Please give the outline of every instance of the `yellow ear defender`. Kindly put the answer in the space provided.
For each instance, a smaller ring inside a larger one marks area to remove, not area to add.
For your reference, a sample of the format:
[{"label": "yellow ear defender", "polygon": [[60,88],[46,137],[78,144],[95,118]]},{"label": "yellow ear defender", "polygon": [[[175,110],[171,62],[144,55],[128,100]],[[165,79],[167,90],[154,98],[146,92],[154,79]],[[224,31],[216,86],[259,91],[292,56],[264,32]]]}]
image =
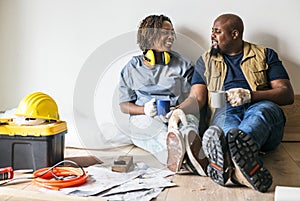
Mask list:
[{"label": "yellow ear defender", "polygon": [[[144,59],[149,62],[150,65],[154,66],[156,64],[160,64],[167,65],[170,61],[171,57],[170,59],[170,55],[169,53],[164,51],[165,52],[157,52],[153,50],[149,49],[151,50],[146,50],[144,53]],[[156,54],[159,54],[157,53],[161,53],[161,62],[157,63],[156,58]]]}]

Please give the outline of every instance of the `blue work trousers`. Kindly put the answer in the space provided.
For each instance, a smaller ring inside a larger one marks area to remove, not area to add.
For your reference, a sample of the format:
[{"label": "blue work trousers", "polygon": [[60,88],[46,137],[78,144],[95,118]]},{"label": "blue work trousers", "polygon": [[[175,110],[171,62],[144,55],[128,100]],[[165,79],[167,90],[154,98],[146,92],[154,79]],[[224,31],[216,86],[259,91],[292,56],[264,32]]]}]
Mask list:
[{"label": "blue work trousers", "polygon": [[281,108],[273,102],[264,100],[264,101],[257,102],[252,104],[246,104],[239,106],[235,107],[231,107],[227,105],[228,107],[217,110],[213,119],[212,120],[211,125],[217,125],[221,127],[226,135],[229,130],[233,128],[237,128],[241,130],[250,135],[257,144],[261,151],[269,151],[275,149],[280,143],[282,139],[284,131],[285,121],[285,116]]}]

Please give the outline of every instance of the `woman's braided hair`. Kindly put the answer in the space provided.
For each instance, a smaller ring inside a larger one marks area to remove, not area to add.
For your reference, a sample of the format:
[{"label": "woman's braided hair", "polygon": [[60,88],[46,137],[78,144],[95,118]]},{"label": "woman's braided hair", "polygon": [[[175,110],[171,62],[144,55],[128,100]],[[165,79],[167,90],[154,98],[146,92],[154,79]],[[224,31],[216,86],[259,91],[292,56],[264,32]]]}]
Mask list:
[{"label": "woman's braided hair", "polygon": [[167,16],[161,15],[151,15],[142,20],[138,29],[137,38],[137,43],[142,51],[144,51],[152,48],[154,44],[154,41],[158,39],[160,36],[160,34],[159,29],[162,28],[163,21],[167,21],[171,23],[172,24],[171,20]]}]

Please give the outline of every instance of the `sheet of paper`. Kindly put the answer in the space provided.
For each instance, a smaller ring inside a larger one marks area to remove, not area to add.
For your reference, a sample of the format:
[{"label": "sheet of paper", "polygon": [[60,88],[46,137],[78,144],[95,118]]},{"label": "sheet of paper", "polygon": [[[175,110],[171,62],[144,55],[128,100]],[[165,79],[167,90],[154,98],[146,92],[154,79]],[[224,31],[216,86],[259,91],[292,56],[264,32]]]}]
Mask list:
[{"label": "sheet of paper", "polygon": [[300,187],[294,187],[280,186],[276,186],[275,188],[274,201],[294,201],[299,200],[300,192]]},{"label": "sheet of paper", "polygon": [[135,178],[145,173],[145,170],[140,170],[140,169],[130,172],[126,173],[122,173],[114,172],[107,168],[90,166],[91,167],[86,168],[87,171],[89,176],[87,183],[81,186],[72,188],[64,188],[59,191],[65,194],[74,194],[82,196],[88,196],[95,195],[112,188],[113,187],[117,186],[134,179]]},{"label": "sheet of paper", "polygon": [[[175,173],[167,169],[150,168],[146,164],[142,163],[136,163],[133,171],[126,173],[113,172],[110,168],[104,167],[95,166],[91,166],[85,169],[88,173],[89,177],[86,184],[78,187],[60,189],[60,191],[52,191],[52,193],[58,193],[81,196],[95,196],[110,200],[117,200],[130,201],[134,200],[145,201],[149,201],[154,198],[158,196],[161,191],[165,188],[177,185],[171,181],[168,177]],[[50,191],[52,190],[42,189],[42,191]]]},{"label": "sheet of paper", "polygon": [[162,188],[175,186],[176,184],[171,181],[169,181],[171,180],[164,177],[174,173],[168,170],[150,169],[150,168],[146,170],[145,174],[144,174],[139,177],[134,179],[114,188],[113,188],[106,192],[100,195],[102,197],[115,194],[131,192],[136,191],[146,190]]}]

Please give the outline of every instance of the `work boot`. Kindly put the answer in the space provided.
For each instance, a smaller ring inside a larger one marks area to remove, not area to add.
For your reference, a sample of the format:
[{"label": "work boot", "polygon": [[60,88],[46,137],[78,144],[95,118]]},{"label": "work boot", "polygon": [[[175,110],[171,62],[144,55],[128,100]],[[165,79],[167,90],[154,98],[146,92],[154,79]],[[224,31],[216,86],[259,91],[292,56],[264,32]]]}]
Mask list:
[{"label": "work boot", "polygon": [[260,160],[258,147],[251,137],[251,136],[236,128],[230,130],[227,134],[227,139],[231,157],[235,168],[235,170],[232,176],[233,181],[236,181],[243,185],[245,185],[253,189],[257,190],[261,192],[266,192],[272,184],[272,176],[268,170],[263,167],[263,162]]},{"label": "work boot", "polygon": [[206,170],[207,171],[208,160],[204,153],[202,148],[202,144],[201,139],[194,129],[187,129],[184,135],[185,145],[188,159],[187,160],[188,163],[192,170],[201,176],[207,176]]},{"label": "work boot", "polygon": [[167,168],[172,171],[174,172],[178,172],[180,169],[181,168],[184,157],[186,151],[185,146],[184,139],[182,135],[179,130],[173,129],[167,134],[167,141],[166,139],[168,153],[167,164]]},{"label": "work boot", "polygon": [[224,186],[228,180],[231,176],[232,170],[232,165],[226,139],[223,130],[219,127],[215,125],[212,125],[204,132],[202,146],[205,154],[208,159],[209,163],[208,167],[207,168],[207,173],[208,175],[212,180],[220,185]]}]

